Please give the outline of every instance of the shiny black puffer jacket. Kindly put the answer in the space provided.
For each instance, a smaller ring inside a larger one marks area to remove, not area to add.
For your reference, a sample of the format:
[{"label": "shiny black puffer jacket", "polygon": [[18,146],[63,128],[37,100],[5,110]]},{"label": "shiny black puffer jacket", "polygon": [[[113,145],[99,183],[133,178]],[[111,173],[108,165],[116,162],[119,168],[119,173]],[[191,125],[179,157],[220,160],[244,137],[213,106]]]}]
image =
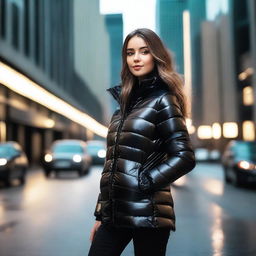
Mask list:
[{"label": "shiny black puffer jacket", "polygon": [[[173,202],[170,189],[170,184],[177,179],[187,173],[194,168],[195,164],[194,156],[184,119],[177,103],[176,98],[171,93],[168,87],[157,75],[143,81],[135,87],[128,109],[123,113],[118,109],[114,112],[108,128],[107,143],[107,153],[100,183],[100,193],[94,214],[97,220],[120,227],[141,227],[160,228],[165,227],[175,230],[175,216],[173,208]],[[121,86],[116,86],[108,90],[120,104],[120,98]]]}]

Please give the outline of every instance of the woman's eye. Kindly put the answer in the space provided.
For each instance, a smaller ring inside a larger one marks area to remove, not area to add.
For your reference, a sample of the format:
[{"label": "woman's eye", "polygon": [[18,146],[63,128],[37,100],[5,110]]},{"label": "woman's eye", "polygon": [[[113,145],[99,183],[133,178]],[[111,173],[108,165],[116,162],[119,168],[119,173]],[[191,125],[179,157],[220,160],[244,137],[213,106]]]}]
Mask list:
[{"label": "woman's eye", "polygon": [[145,50],[141,52],[143,53],[142,54],[146,55],[147,54],[149,53],[149,50]]},{"label": "woman's eye", "polygon": [[127,56],[131,56],[133,53],[134,52],[127,52]]}]

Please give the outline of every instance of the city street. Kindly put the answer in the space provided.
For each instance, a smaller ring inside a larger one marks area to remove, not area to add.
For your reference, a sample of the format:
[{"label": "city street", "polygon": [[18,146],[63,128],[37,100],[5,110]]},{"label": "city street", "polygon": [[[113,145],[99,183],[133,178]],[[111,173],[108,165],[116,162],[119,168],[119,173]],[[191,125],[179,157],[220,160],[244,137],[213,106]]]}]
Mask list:
[{"label": "city street", "polygon": [[[26,185],[22,187],[17,184],[10,188],[0,187],[0,256],[87,256],[90,244],[89,238],[90,230],[94,222],[93,213],[99,189],[99,179],[102,167],[96,166],[91,169],[90,174],[79,179],[76,173],[64,173],[58,177],[52,177],[46,180],[41,169],[34,169],[29,171]],[[205,164],[201,163],[188,175],[172,186],[177,222],[177,231],[171,234],[166,255],[181,256],[243,256],[256,255],[255,233],[256,227],[256,190],[234,187],[223,183],[222,170],[220,164]],[[127,256],[134,255],[131,242],[122,255]]]},{"label": "city street", "polygon": [[[127,223],[127,227],[154,225],[157,216],[157,227],[163,227],[176,221],[176,231],[170,233],[165,256],[256,256],[256,186],[244,187],[238,186],[255,180],[256,159],[256,0],[99,0],[44,0],[0,0],[0,256],[87,256],[91,245],[90,234],[95,222],[95,208],[104,214],[104,220],[119,218],[119,223]],[[157,190],[194,166],[193,148],[198,162],[194,170],[172,183],[171,188],[174,206],[170,202],[169,191],[163,191],[149,196],[142,193],[150,193],[150,187]],[[143,243],[138,242],[139,249],[143,248],[143,255],[156,254],[149,244],[160,250],[163,240],[160,236],[152,242],[142,234]],[[102,204],[96,206],[100,188],[100,178],[105,160],[106,178],[101,180]],[[129,242],[121,256],[134,256],[133,240]],[[141,166],[150,171],[150,178],[136,171]],[[160,174],[154,167],[169,156],[168,160],[158,166]],[[56,173],[50,171],[63,169],[76,170]],[[116,191],[109,191],[107,186],[115,186]],[[117,202],[113,204],[106,201],[108,197]],[[225,176],[219,160],[225,167]]]}]

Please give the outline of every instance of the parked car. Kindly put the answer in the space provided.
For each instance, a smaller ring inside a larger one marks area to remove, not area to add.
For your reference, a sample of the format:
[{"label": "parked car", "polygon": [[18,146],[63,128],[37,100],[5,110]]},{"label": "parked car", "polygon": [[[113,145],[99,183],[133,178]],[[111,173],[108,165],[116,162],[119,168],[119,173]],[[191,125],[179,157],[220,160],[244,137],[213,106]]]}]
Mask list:
[{"label": "parked car", "polygon": [[58,172],[63,171],[68,171],[72,170],[77,171],[79,176],[83,176],[84,174],[88,173],[91,165],[91,158],[87,152],[87,145],[84,141],[80,140],[69,140],[63,139],[65,140],[58,140],[53,143],[50,150],[45,154],[43,164],[45,176],[48,177],[53,170],[57,174]]},{"label": "parked car", "polygon": [[206,148],[196,148],[195,151],[195,155],[196,161],[207,162],[215,162],[220,160],[220,152],[216,149],[210,150]]},{"label": "parked car", "polygon": [[228,183],[232,183],[237,186],[252,184],[256,184],[256,141],[250,142],[246,141],[232,140],[226,147],[222,159],[225,181]]},{"label": "parked car", "polygon": [[28,160],[26,155],[23,151],[20,145],[16,142],[12,141],[7,141],[9,142],[4,142],[0,143],[0,180],[4,181],[4,182],[6,186],[10,186],[12,182],[13,179],[19,179],[21,185],[25,184],[26,178],[26,174],[28,166]]},{"label": "parked car", "polygon": [[105,141],[99,140],[91,140],[87,141],[87,147],[88,153],[92,158],[93,165],[94,164],[104,164],[106,155],[106,145]]}]

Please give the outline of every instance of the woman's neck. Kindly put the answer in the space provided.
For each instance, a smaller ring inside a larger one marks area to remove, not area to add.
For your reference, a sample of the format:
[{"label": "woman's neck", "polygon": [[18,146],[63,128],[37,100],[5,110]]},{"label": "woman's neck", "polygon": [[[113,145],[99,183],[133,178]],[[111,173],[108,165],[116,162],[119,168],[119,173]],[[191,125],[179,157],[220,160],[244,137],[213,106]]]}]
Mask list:
[{"label": "woman's neck", "polygon": [[158,76],[158,73],[156,69],[153,69],[152,71],[145,75],[140,77],[138,77],[138,82],[140,86],[143,82],[143,81],[148,80],[156,76]]}]

